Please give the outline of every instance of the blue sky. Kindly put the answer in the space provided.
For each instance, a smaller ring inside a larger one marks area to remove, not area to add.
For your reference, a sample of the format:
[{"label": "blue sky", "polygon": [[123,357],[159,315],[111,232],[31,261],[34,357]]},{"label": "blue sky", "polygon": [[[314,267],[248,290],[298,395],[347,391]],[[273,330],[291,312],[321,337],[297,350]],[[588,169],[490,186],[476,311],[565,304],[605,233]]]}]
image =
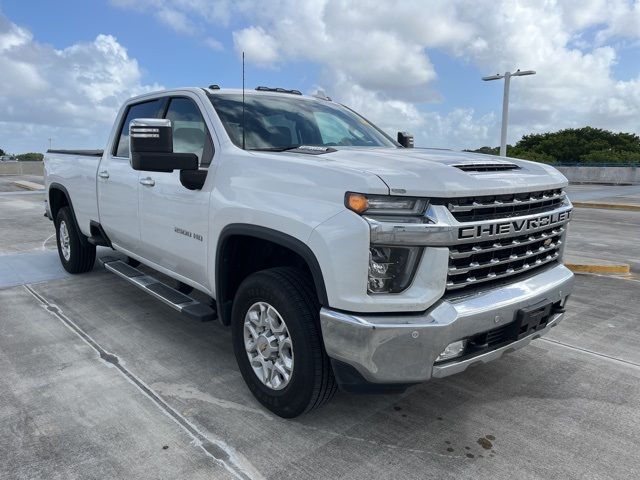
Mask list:
[{"label": "blue sky", "polygon": [[632,1],[499,2],[486,0],[408,1],[395,5],[359,0],[245,0],[241,2],[196,0],[69,0],[51,1],[0,0],[0,70],[11,71],[8,79],[0,80],[0,148],[13,152],[45,149],[50,136],[57,147],[99,147],[106,137],[118,104],[131,95],[161,87],[221,85],[235,88],[241,84],[240,50],[247,51],[247,86],[266,85],[296,88],[309,93],[320,87],[336,100],[349,104],[388,131],[408,130],[416,134],[416,145],[464,148],[498,144],[502,82],[481,82],[480,76],[517,68],[538,70],[538,75],[513,80],[509,142],[515,142],[522,134],[588,125],[639,133],[640,103],[640,2]]}]

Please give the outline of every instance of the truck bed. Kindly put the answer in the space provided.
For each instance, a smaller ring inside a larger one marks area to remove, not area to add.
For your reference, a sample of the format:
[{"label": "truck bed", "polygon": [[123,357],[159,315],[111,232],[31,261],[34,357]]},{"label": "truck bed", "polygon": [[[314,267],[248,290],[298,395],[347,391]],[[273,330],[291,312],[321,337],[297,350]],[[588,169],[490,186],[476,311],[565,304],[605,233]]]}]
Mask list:
[{"label": "truck bed", "polygon": [[46,191],[49,192],[49,186],[53,183],[59,184],[65,188],[72,204],[78,225],[83,234],[90,236],[90,220],[98,220],[98,213],[96,183],[97,172],[104,150],[48,150],[44,159]]}]

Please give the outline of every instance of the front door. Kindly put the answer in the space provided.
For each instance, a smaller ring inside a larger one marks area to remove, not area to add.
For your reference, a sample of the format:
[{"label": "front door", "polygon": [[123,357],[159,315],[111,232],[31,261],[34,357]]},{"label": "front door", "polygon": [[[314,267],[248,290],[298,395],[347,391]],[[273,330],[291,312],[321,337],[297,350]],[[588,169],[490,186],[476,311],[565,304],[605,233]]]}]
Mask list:
[{"label": "front door", "polygon": [[[209,206],[212,181],[208,178],[202,190],[189,190],[181,184],[179,170],[171,173],[151,172],[140,172],[139,183],[140,232],[145,258],[200,285],[207,286]],[[200,109],[197,97],[171,97],[164,117],[172,121],[174,153],[195,153],[198,157],[201,169],[208,169],[213,157],[213,143]]]},{"label": "front door", "polygon": [[140,245],[140,230],[138,214],[138,199],[139,173],[131,167],[129,157],[129,123],[136,118],[157,118],[161,113],[162,101],[157,99],[132,105],[128,107],[111,151],[106,152],[104,157],[99,166],[97,180],[99,215],[100,222],[102,226],[112,243],[129,251],[137,252]]}]

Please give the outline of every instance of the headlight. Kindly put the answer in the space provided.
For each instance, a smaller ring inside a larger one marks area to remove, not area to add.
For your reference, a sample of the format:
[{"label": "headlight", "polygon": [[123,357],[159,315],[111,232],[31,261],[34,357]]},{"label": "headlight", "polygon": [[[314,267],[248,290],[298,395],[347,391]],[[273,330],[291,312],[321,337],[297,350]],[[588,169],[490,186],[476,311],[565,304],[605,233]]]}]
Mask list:
[{"label": "headlight", "polygon": [[397,247],[373,245],[370,248],[368,278],[368,293],[397,293],[406,289],[409,285],[414,275],[417,266],[421,251],[421,247]]},{"label": "headlight", "polygon": [[[415,274],[422,252],[422,247],[410,247],[373,244],[370,247],[367,290],[369,294],[388,293],[399,293],[408,288]],[[429,203],[428,199],[409,197],[382,195],[373,195],[349,192],[345,193],[345,207],[363,216],[370,223],[374,220],[380,222],[407,223],[418,223],[430,221],[424,215]]]},{"label": "headlight", "polygon": [[372,195],[349,192],[345,194],[345,206],[351,210],[359,214],[384,215],[419,215],[423,214],[428,204],[428,200],[419,198],[383,195]]}]

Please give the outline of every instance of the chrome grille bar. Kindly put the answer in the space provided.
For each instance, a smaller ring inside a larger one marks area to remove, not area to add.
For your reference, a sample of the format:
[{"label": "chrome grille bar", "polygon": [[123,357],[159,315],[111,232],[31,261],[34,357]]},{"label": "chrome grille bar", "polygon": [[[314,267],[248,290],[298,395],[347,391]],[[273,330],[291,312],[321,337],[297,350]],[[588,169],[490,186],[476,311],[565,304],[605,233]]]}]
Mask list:
[{"label": "chrome grille bar", "polygon": [[473,245],[471,249],[466,250],[462,250],[454,248],[450,248],[450,259],[456,259],[465,258],[475,254],[494,252],[520,246],[525,246],[550,237],[560,236],[564,233],[565,228],[561,227],[548,231],[544,231],[523,237],[519,237],[495,242],[485,247],[481,245]]},{"label": "chrome grille bar", "polygon": [[472,262],[465,267],[449,267],[449,275],[455,275],[465,273],[478,269],[502,265],[533,257],[542,253],[549,252],[557,249],[563,243],[559,239],[556,243],[552,243],[545,247],[542,246],[535,250],[527,250],[524,254],[520,255],[513,254],[506,258],[501,260],[494,258],[485,262]]},{"label": "chrome grille bar", "polygon": [[559,259],[566,232],[566,226],[554,225],[540,231],[501,239],[493,241],[483,241],[469,244],[453,245],[449,248],[449,262],[446,291],[452,291],[494,280],[498,280],[530,270]]},{"label": "chrome grille bar", "polygon": [[482,283],[501,279],[524,272],[532,268],[547,264],[558,259],[560,254],[557,251],[552,254],[548,254],[546,257],[537,259],[531,264],[526,263],[520,267],[516,268],[510,268],[502,273],[496,273],[492,272],[480,277],[468,277],[463,281],[458,282],[453,280],[449,277],[447,284],[447,291],[451,291],[461,289],[472,285],[476,285]]},{"label": "chrome grille bar", "polygon": [[539,197],[531,196],[526,200],[521,200],[515,197],[514,197],[513,201],[507,201],[495,200],[488,202],[479,202],[474,200],[471,204],[457,204],[449,203],[447,206],[452,213],[463,212],[467,212],[475,209],[482,208],[509,207],[528,205],[551,201],[563,200],[566,195],[563,191],[555,194],[549,195],[544,194]]}]

